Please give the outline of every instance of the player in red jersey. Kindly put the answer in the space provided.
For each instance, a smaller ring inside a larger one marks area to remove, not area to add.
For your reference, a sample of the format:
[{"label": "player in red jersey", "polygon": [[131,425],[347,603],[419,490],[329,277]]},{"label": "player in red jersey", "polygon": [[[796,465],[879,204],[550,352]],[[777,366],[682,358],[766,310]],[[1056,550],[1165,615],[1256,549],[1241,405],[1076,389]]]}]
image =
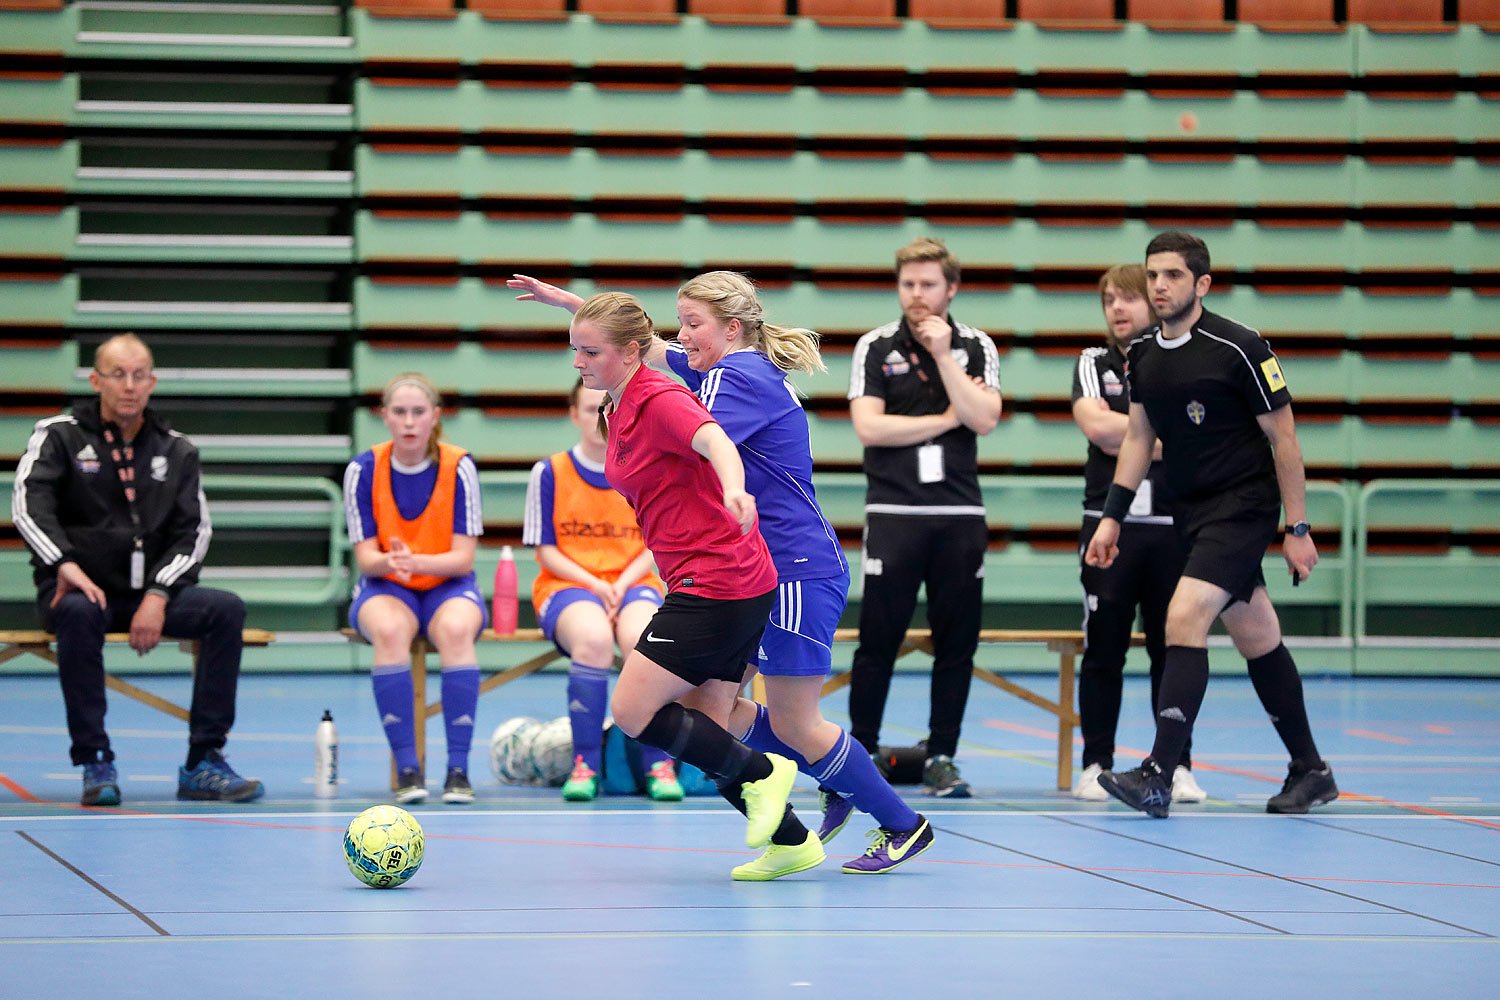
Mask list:
[{"label": "player in red jersey", "polygon": [[[713,774],[722,795],[748,817],[746,845],[757,848],[767,843],[798,848],[804,871],[825,859],[820,840],[800,823],[786,803],[797,765],[783,757],[753,750],[731,736],[720,723],[737,696],[746,665],[753,660],[776,593],[776,569],[757,528],[755,499],[744,490],[744,469],[734,444],[689,389],[644,364],[644,353],[655,337],[652,322],[634,296],[605,292],[583,302],[569,327],[575,367],[587,387],[605,390],[606,478],[630,504],[670,593],[624,664],[610,703],[616,723],[625,733]],[[766,880],[767,874],[750,863],[734,870],[735,880]],[[780,867],[772,877],[792,873]]]}]

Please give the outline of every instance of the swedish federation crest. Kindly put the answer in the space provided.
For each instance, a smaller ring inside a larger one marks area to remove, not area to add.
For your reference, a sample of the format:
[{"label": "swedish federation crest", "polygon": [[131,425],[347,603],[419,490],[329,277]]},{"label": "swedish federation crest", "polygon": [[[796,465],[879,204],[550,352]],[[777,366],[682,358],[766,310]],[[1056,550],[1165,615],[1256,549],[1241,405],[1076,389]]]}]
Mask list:
[{"label": "swedish federation crest", "polygon": [[1206,414],[1206,408],[1198,400],[1193,400],[1188,403],[1186,407],[1187,416],[1194,425],[1200,425],[1204,419]]}]

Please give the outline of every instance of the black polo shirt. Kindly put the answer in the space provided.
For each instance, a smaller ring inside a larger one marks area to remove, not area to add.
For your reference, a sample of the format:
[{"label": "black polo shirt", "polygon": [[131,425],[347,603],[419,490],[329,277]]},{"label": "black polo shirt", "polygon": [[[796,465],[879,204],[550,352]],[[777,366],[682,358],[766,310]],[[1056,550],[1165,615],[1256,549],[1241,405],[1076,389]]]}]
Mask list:
[{"label": "black polo shirt", "polygon": [[1141,403],[1162,445],[1168,487],[1178,498],[1194,501],[1223,492],[1251,480],[1275,478],[1274,454],[1256,418],[1290,404],[1291,396],[1277,359],[1258,332],[1205,310],[1189,333],[1172,341],[1163,341],[1159,327],[1130,344],[1127,372],[1130,400]]},{"label": "black polo shirt", "polygon": [[[864,469],[868,482],[866,512],[897,514],[985,514],[977,477],[977,435],[962,425],[926,442],[942,448],[942,479],[925,483],[919,471],[919,453],[924,444],[895,447],[865,447]],[[887,415],[918,416],[942,413],[950,404],[933,356],[914,337],[903,319],[868,332],[855,344],[848,399],[871,396],[883,399]],[[1000,387],[998,353],[991,339],[983,332],[950,319],[953,332],[951,351],[964,371],[998,392]]]}]

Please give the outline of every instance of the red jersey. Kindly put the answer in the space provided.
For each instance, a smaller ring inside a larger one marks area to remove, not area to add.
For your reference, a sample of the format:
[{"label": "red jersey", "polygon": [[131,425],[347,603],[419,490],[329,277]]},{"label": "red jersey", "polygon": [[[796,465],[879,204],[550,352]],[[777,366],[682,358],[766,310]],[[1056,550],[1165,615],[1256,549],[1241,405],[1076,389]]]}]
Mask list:
[{"label": "red jersey", "polygon": [[627,383],[615,411],[609,415],[605,473],[610,484],[629,502],[668,589],[716,599],[743,599],[766,594],[777,586],[776,570],[757,526],[743,535],[737,522],[722,503],[723,489],[709,461],[692,449],[692,437],[703,424],[715,422],[693,393],[665,375],[642,365]]}]

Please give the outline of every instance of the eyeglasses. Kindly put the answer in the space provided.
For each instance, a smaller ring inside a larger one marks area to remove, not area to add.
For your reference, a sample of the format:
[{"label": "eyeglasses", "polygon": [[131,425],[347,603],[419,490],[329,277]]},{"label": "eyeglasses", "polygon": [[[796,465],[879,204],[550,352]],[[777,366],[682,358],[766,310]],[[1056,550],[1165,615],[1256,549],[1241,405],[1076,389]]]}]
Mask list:
[{"label": "eyeglasses", "polygon": [[115,382],[125,384],[148,384],[154,377],[154,373],[150,370],[131,371],[117,370],[107,373],[96,368],[95,372],[102,378]]}]

